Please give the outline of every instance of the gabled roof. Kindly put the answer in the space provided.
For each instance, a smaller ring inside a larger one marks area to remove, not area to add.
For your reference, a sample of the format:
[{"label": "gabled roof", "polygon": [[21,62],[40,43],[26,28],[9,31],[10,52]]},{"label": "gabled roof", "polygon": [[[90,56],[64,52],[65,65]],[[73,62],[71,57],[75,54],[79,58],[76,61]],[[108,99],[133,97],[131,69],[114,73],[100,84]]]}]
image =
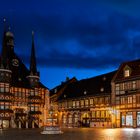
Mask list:
[{"label": "gabled roof", "polygon": [[[11,85],[15,87],[17,87],[30,88],[30,84],[27,78],[28,75],[29,77],[30,72],[18,56],[14,53],[13,54],[10,59],[11,63],[10,64],[10,68],[12,71],[12,78]],[[12,64],[12,60],[15,59],[17,59],[19,63],[19,66],[15,66]],[[43,88],[48,88],[46,87],[45,87],[40,81],[38,87]]]},{"label": "gabled roof", "polygon": [[[28,76],[32,73],[33,74],[38,76],[36,65],[35,51],[33,39],[32,40],[31,58],[30,71],[27,68],[23,63],[19,57],[18,57],[14,51],[14,42],[13,44],[14,37],[12,32],[4,30],[3,38],[2,49],[1,57],[0,62],[0,68],[2,69],[11,70],[12,72],[11,82],[11,86],[17,87],[30,88],[31,88],[29,81],[27,77]],[[40,82],[39,81],[38,87],[41,88],[47,88]]]},{"label": "gabled roof", "polygon": [[[69,84],[77,81],[76,77],[74,77],[70,79],[65,81],[66,82],[63,82],[59,85],[50,90],[50,96],[54,96],[52,95],[59,93],[63,88],[64,90],[64,86],[65,87]],[[55,90],[57,90],[57,93],[55,93]]]},{"label": "gabled roof", "polygon": [[74,98],[72,99],[76,98],[91,96],[106,95],[110,95],[111,93],[111,81],[116,72],[117,71],[115,71],[105,74],[90,78],[81,80],[74,83],[69,84],[67,87],[58,99],[59,101],[62,100],[68,99],[70,98]]},{"label": "gabled roof", "polygon": [[[135,60],[127,62],[122,63],[118,70],[118,71],[114,77],[112,81],[118,82],[116,81],[122,81],[129,80],[133,78],[140,77],[140,59],[136,60]],[[130,68],[131,72],[129,77],[124,77],[124,71],[126,67]]]}]

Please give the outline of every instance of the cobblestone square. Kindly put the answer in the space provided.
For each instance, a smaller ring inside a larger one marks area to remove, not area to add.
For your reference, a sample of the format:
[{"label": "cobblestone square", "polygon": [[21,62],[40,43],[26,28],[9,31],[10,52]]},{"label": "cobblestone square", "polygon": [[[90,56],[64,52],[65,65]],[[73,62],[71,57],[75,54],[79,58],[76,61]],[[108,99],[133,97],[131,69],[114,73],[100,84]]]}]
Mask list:
[{"label": "cobblestone square", "polygon": [[64,133],[59,135],[40,135],[41,129],[9,129],[0,131],[0,140],[138,140],[140,137],[140,129],[125,129],[127,128],[121,129],[102,129],[84,128],[68,128],[63,130]]}]

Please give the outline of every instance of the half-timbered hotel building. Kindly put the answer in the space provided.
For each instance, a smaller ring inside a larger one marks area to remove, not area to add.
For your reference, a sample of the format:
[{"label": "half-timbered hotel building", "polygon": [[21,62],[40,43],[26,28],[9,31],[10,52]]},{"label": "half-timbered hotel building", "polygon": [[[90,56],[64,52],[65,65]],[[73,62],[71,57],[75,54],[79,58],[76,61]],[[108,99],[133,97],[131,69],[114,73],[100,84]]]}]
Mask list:
[{"label": "half-timbered hotel building", "polygon": [[37,70],[35,52],[34,42],[34,38],[32,38],[31,58],[30,59],[30,69],[29,69],[24,65],[22,61],[15,52],[14,49],[14,36],[12,32],[5,30],[3,34],[2,48],[0,62],[0,126],[6,127],[19,128],[30,128],[39,127],[43,125],[46,118],[47,109],[49,101],[49,92],[47,88],[40,82],[40,76],[38,71]]},{"label": "half-timbered hotel building", "polygon": [[[52,92],[56,91],[55,94],[57,94],[57,88],[62,86],[65,85],[65,88],[62,93],[58,96],[56,101],[58,105],[58,118],[59,122],[62,127],[111,127],[112,123],[111,122],[111,111],[110,107],[111,101],[111,81],[115,73],[115,71],[110,73],[105,74],[95,77],[78,81],[73,81],[73,82],[66,85],[63,82],[63,85],[58,86],[51,90],[51,92]],[[51,100],[52,102],[52,97]]]},{"label": "half-timbered hotel building", "polygon": [[134,60],[136,61],[127,62],[122,64],[119,68],[116,74],[112,80],[112,108],[114,112],[113,115],[113,122],[116,127],[134,127],[132,128],[140,127],[140,60]]},{"label": "half-timbered hotel building", "polygon": [[[81,126],[88,127],[130,127],[135,128],[140,127],[140,59],[133,61],[122,63],[118,70],[110,73],[105,74],[95,77],[74,82],[67,85],[61,94],[58,95],[56,101],[58,106],[58,116],[59,122],[61,126],[68,127],[77,127]],[[52,92],[57,91],[57,87],[50,91]]]}]

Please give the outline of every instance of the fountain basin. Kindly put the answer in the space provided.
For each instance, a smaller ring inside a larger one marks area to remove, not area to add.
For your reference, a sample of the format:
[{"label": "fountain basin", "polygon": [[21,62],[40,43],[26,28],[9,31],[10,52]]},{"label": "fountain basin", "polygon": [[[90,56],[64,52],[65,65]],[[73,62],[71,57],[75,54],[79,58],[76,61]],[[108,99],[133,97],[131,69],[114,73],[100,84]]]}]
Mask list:
[{"label": "fountain basin", "polygon": [[60,126],[43,126],[43,132],[42,130],[41,134],[62,134],[63,133],[60,128]]}]

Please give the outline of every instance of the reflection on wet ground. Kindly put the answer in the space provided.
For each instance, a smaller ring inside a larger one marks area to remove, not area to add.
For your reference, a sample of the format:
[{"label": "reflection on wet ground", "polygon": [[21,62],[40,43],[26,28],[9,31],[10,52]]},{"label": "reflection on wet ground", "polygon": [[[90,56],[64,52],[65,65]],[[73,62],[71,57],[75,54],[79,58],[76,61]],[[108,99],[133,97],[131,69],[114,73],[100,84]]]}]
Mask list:
[{"label": "reflection on wet ground", "polygon": [[61,130],[65,133],[58,135],[40,135],[41,129],[14,129],[0,130],[0,140],[48,140],[46,139],[51,140],[139,140],[140,138],[140,129],[131,129],[127,128],[121,129],[115,128],[117,129],[103,129],[85,128],[66,128],[68,129],[63,129]]}]

